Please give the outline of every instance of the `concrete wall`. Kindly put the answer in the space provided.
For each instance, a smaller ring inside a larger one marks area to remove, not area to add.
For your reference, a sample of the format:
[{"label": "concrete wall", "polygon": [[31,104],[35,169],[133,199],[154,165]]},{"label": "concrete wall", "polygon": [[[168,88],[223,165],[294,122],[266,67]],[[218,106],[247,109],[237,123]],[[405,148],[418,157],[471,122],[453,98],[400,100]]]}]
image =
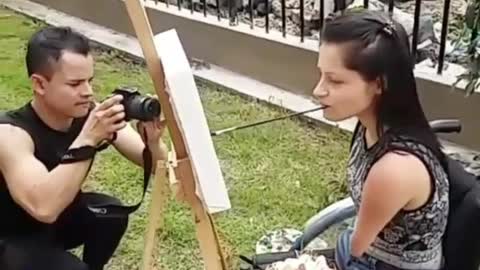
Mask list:
[{"label": "concrete wall", "polygon": [[417,83],[422,104],[426,112],[430,119],[447,118],[456,118],[461,120],[463,125],[461,134],[448,135],[444,137],[455,142],[480,150],[480,95],[476,94],[466,98],[464,91],[459,90],[451,91],[449,84],[444,84],[430,80],[421,79],[417,79]]},{"label": "concrete wall", "polygon": [[[146,8],[154,33],[175,28],[181,39],[187,54],[191,57],[197,58],[231,71],[303,96],[309,96],[318,78],[316,65],[318,41],[311,41],[307,40],[302,44],[297,37],[282,38],[280,34],[272,31],[268,34],[258,28],[253,31],[247,25],[230,28],[225,18],[219,23],[215,17],[204,18],[202,14],[196,13],[192,15],[189,10],[178,11],[177,7],[171,5],[168,9],[162,4],[155,6],[152,1],[146,1]],[[445,136],[455,142],[476,149],[480,150],[480,126],[478,119],[480,115],[480,93],[465,99],[463,90],[451,91],[450,84],[456,79],[451,75],[436,76],[434,69],[417,68],[417,78],[419,93],[426,112],[430,119],[441,118],[459,118],[463,123],[463,132],[459,135]],[[122,0],[92,0],[88,1],[68,0],[33,0],[36,2],[66,13],[112,29],[125,34],[135,35]]]}]

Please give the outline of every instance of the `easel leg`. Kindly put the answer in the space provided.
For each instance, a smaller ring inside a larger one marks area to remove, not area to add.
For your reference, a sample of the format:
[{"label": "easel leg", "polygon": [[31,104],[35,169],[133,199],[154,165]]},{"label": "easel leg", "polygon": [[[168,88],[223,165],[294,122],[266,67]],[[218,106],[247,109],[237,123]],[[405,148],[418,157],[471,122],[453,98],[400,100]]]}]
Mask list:
[{"label": "easel leg", "polygon": [[145,236],[145,243],[141,270],[152,270],[152,257],[156,241],[156,233],[159,228],[163,227],[163,213],[168,200],[169,189],[167,175],[167,165],[163,161],[159,161],[157,165],[155,176],[155,180],[153,184],[152,197],[149,209],[147,230]]},{"label": "easel leg", "polygon": [[200,251],[204,260],[205,269],[212,270],[227,270],[227,266],[221,250],[220,243],[218,236],[216,232],[214,223],[209,215],[203,207],[197,207],[201,205],[199,200],[193,210],[195,217],[197,239],[199,239]]},{"label": "easel leg", "polygon": [[193,214],[196,227],[196,233],[200,248],[201,256],[203,257],[205,269],[210,270],[227,270],[226,262],[221,249],[220,244],[213,221],[207,211],[199,197],[196,195],[194,178],[191,172],[188,168],[190,165],[186,159],[181,162],[178,162],[178,166],[176,171],[177,177],[183,180],[181,182],[184,198],[190,206]]},{"label": "easel leg", "polygon": [[[177,177],[180,176],[181,191],[178,195],[191,205],[194,214],[197,232],[197,237],[200,243],[201,254],[204,259],[206,269],[211,270],[226,270],[225,261],[223,257],[213,223],[200,200],[195,193],[196,179],[192,165],[189,159],[191,155],[188,152],[187,144],[183,136],[185,126],[179,124],[181,121],[176,118],[175,110],[170,102],[170,97],[168,93],[166,83],[162,62],[159,56],[148,17],[141,0],[124,0],[128,14],[130,18],[138,40],[157,94],[162,105],[162,110],[165,114],[172,139],[172,143],[177,147],[177,153],[180,159],[185,161],[179,163]],[[151,248],[154,242],[150,235],[155,235],[155,225],[150,225],[147,234],[147,244],[144,259],[144,265],[148,266],[151,255]],[[162,204],[154,200],[151,207]],[[154,217],[159,215],[156,211],[150,210]],[[182,124],[187,125],[189,120],[182,120],[187,122]],[[144,266],[143,270],[148,270]],[[182,57],[180,53],[178,56]]]}]

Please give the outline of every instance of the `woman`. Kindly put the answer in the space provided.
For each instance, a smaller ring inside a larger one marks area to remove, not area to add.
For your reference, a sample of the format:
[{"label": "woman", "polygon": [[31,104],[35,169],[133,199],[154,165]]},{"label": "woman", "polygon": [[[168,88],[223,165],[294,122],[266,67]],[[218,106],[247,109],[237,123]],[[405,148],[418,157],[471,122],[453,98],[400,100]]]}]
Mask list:
[{"label": "woman", "polygon": [[341,235],[336,250],[337,268],[342,270],[359,269],[407,269],[438,270],[442,268],[442,240],[446,227],[449,203],[448,198],[449,187],[444,156],[437,138],[430,128],[419,101],[413,71],[413,57],[410,53],[407,35],[402,26],[385,15],[371,11],[350,11],[326,22],[322,35],[322,43],[319,49],[318,66],[321,78],[313,93],[320,103],[326,106],[324,117],[333,122],[355,117],[359,120],[353,136],[352,145],[347,174],[350,193],[357,210],[356,226],[352,231],[348,230]]}]

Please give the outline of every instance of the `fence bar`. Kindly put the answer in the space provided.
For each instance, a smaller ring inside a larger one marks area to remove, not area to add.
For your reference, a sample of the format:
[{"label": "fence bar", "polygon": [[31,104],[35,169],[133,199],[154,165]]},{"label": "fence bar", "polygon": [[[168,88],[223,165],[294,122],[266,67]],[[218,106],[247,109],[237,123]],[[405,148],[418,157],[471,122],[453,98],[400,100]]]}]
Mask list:
[{"label": "fence bar", "polygon": [[394,0],[389,0],[388,11],[390,16],[393,16],[394,6]]},{"label": "fence bar", "polygon": [[320,25],[320,31],[323,27],[323,25],[325,16],[324,12],[325,14],[324,7],[324,0],[319,0],[320,2],[319,12],[320,14],[319,13]]},{"label": "fence bar", "polygon": [[472,42],[477,38],[478,34],[478,29],[476,25],[472,30],[471,37],[470,36],[470,41]]},{"label": "fence bar", "polygon": [[300,0],[300,38],[301,42],[304,42],[304,25],[305,21],[304,14],[304,0]]},{"label": "fence bar", "polygon": [[281,0],[282,17],[282,29],[283,37],[286,37],[286,0]]},{"label": "fence bar", "polygon": [[447,33],[448,27],[448,20],[449,14],[450,0],[445,0],[444,4],[444,8],[442,24],[441,35],[440,45],[439,58],[437,74],[442,74],[443,67],[444,63],[446,44]]},{"label": "fence bar", "polygon": [[[179,10],[181,10],[181,1],[183,0],[177,0],[178,11]],[[167,0],[167,1],[168,1],[169,0]]]},{"label": "fence bar", "polygon": [[364,4],[363,5],[366,10],[369,6],[369,0],[364,0]]},{"label": "fence bar", "polygon": [[253,12],[253,0],[250,0],[248,1],[249,5],[249,12],[250,26],[252,30],[254,27]]},{"label": "fence bar", "polygon": [[265,27],[266,33],[269,33],[269,6],[268,1],[270,0],[265,0],[265,9],[266,13],[265,18]]},{"label": "fence bar", "polygon": [[421,0],[415,0],[414,20],[412,42],[412,46],[411,44],[412,50],[412,55],[414,63],[416,62],[417,47],[418,43],[419,27],[420,18],[421,10]]},{"label": "fence bar", "polygon": [[191,14],[194,14],[194,4],[193,0],[190,0],[190,6]]},{"label": "fence bar", "polygon": [[[220,0],[216,0],[217,14],[217,18],[219,22],[221,20],[220,5]],[[203,0],[205,1],[205,9],[206,11],[207,1],[208,0]]]},{"label": "fence bar", "polygon": [[321,42],[321,35],[323,27],[324,21],[324,0],[318,0],[320,1],[319,14],[319,45]]}]

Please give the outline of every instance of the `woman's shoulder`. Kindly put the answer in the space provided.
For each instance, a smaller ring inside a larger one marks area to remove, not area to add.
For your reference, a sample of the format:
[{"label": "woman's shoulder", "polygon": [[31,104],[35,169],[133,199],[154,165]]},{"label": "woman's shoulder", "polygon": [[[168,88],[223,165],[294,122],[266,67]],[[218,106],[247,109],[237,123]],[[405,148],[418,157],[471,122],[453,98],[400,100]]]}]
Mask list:
[{"label": "woman's shoulder", "polygon": [[[407,152],[389,152],[382,156],[372,167],[367,177],[366,184],[369,190],[373,190],[369,194],[383,194],[385,200],[394,200],[406,210],[417,209],[429,202],[432,193],[439,192],[443,193],[444,188],[448,185],[448,180],[445,174],[435,172],[430,169],[432,168],[417,156]],[[431,189],[433,183],[434,190]]]},{"label": "woman's shoulder", "polygon": [[436,148],[413,135],[388,131],[385,135],[378,144],[379,144],[376,150],[373,166],[380,167],[384,167],[390,170],[401,170],[405,171],[404,174],[408,175],[411,173],[419,173],[423,174],[427,171],[431,176],[440,177],[439,172],[445,173],[442,160],[443,156],[442,150]]},{"label": "woman's shoulder", "polygon": [[405,156],[415,156],[420,161],[429,165],[436,166],[441,166],[442,162],[443,154],[441,149],[436,147],[436,144],[428,143],[425,142],[413,135],[401,133],[398,133],[394,131],[391,131],[386,133],[378,150],[378,156],[380,157],[387,153],[396,153]]},{"label": "woman's shoulder", "polygon": [[[417,156],[405,151],[400,150],[398,151],[388,151],[373,164],[369,174],[369,181],[372,179],[379,179],[381,180],[372,180],[377,182],[381,185],[392,185],[398,188],[405,188],[415,186],[421,178],[426,180],[430,179],[428,170],[423,161]],[[384,184],[381,179],[387,179]]]},{"label": "woman's shoulder", "polygon": [[428,187],[433,183],[436,188],[442,190],[448,186],[448,176],[444,167],[440,159],[435,153],[433,149],[421,141],[410,136],[400,135],[395,134],[386,139],[382,146],[383,149],[378,151],[377,159],[372,166],[372,171],[377,173],[380,177],[387,177],[391,185],[413,185],[409,188],[418,187],[421,182],[423,186]]}]

